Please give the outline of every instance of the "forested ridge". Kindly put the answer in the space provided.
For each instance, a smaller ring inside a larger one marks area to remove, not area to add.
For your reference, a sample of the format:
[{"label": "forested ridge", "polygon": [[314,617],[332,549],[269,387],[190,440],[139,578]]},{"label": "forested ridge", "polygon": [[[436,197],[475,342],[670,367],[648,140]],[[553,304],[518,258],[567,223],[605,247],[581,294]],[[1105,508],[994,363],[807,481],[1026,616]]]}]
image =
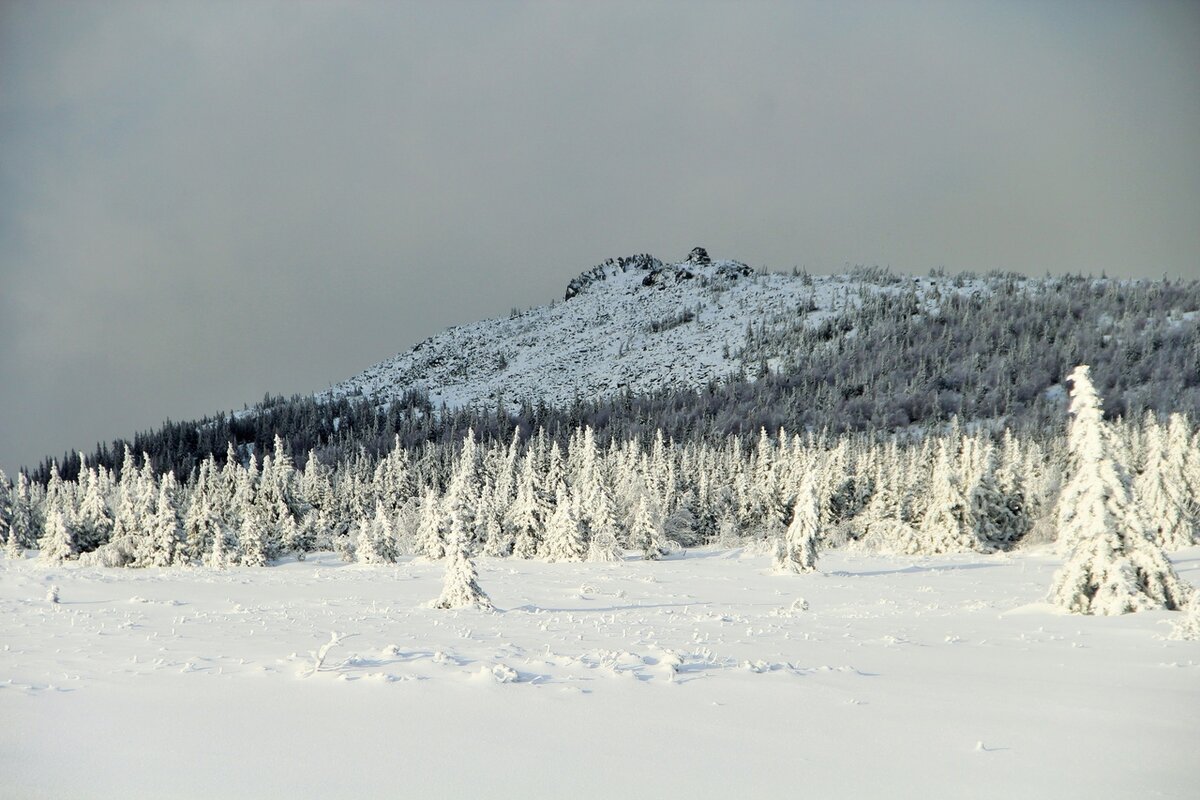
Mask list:
[{"label": "forested ridge", "polygon": [[[425,388],[399,387],[391,396],[270,397],[240,412],[184,422],[164,422],[160,427],[90,448],[82,461],[119,471],[125,447],[148,455],[156,471],[188,476],[211,454],[221,464],[231,443],[242,461],[268,450],[277,434],[301,460],[312,450],[331,463],[361,452],[373,459],[390,450],[397,438],[404,448],[457,441],[470,429],[481,442],[506,441],[516,432],[523,440],[541,429],[561,444],[577,426],[590,426],[601,438],[649,440],[658,430],[672,440],[717,442],[731,435],[751,442],[762,429],[818,432],[915,433],[953,419],[1021,430],[1060,429],[1065,411],[1062,381],[1074,364],[1089,363],[1108,418],[1138,418],[1146,411],[1200,415],[1200,282],[1120,281],[1079,277],[1032,279],[1010,274],[902,278],[881,270],[860,270],[850,276],[834,312],[810,321],[811,306],[802,301],[790,312],[752,326],[732,358],[737,368],[700,388],[664,386],[656,391],[577,398],[555,407],[531,398],[458,408],[433,405]],[[70,452],[56,458],[61,477],[73,479],[81,467],[80,453]],[[51,457],[29,471],[31,480],[44,485],[50,477]],[[798,272],[792,278],[803,283],[811,278]]]}]

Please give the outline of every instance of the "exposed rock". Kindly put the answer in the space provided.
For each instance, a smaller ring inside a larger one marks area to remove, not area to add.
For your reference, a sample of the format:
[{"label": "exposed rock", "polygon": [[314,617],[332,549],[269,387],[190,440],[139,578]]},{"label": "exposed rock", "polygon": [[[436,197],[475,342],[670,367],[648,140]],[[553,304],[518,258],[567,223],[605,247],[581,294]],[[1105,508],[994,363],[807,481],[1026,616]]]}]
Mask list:
[{"label": "exposed rock", "polygon": [[614,259],[610,258],[603,263],[583,273],[569,282],[566,290],[564,299],[569,300],[577,295],[585,288],[595,283],[607,280],[610,276],[631,271],[637,271],[654,272],[663,268],[664,264],[658,259],[648,254],[640,254]]}]

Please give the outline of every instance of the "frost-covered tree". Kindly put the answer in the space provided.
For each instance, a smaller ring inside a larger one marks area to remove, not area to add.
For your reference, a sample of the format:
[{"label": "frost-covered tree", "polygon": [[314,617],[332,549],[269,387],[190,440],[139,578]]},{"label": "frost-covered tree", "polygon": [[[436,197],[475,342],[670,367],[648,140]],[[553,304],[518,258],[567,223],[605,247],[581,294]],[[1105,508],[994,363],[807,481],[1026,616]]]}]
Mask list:
[{"label": "frost-covered tree", "polygon": [[926,553],[930,554],[985,550],[988,546],[979,539],[970,518],[970,502],[962,490],[949,447],[954,438],[946,437],[938,441],[937,452],[930,475],[928,496],[926,500],[924,515],[905,549],[907,553]]},{"label": "frost-covered tree", "polygon": [[176,506],[175,496],[177,485],[173,473],[167,472],[161,481],[153,515],[148,519],[148,529],[142,539],[142,545],[132,566],[165,567],[177,563],[177,559],[181,556],[182,528]]},{"label": "frost-covered tree", "polygon": [[267,527],[261,516],[261,510],[256,506],[252,504],[245,508],[241,516],[241,523],[237,538],[238,550],[238,563],[247,566],[265,566],[269,561],[267,553]]},{"label": "frost-covered tree", "polygon": [[68,523],[65,512],[55,507],[50,512],[47,518],[43,535],[39,542],[40,558],[51,563],[60,563],[66,560],[75,558],[78,552],[75,539],[75,534]]},{"label": "frost-covered tree", "polygon": [[469,546],[474,538],[477,512],[481,487],[478,473],[477,450],[472,432],[468,432],[463,441],[462,449],[455,464],[453,474],[442,502],[442,512],[444,516],[441,526],[447,533],[447,540],[452,541],[461,534]]},{"label": "frost-covered tree", "polygon": [[94,551],[108,541],[112,531],[113,520],[104,496],[98,471],[91,469],[83,469],[80,474],[80,499],[75,520],[75,526],[78,532],[80,552]]},{"label": "frost-covered tree", "polygon": [[726,549],[738,546],[741,538],[739,532],[736,520],[731,510],[726,509],[719,518],[717,524],[717,546]]},{"label": "frost-covered tree", "polygon": [[483,551],[486,555],[494,557],[505,557],[511,553],[513,545],[513,537],[503,524],[503,509],[500,497],[501,491],[491,484],[485,486],[481,493],[477,509],[476,522],[477,527],[476,538],[483,543]]},{"label": "frost-covered tree", "polygon": [[638,502],[631,521],[629,535],[629,546],[642,552],[643,560],[657,560],[665,554],[665,549],[661,529],[656,522],[646,497],[642,496]]},{"label": "frost-covered tree", "polygon": [[1182,419],[1172,420],[1173,430],[1163,431],[1151,418],[1143,429],[1143,443],[1144,459],[1142,471],[1134,480],[1134,495],[1146,518],[1156,542],[1165,549],[1172,550],[1188,546],[1194,542],[1192,502],[1187,484],[1184,463],[1189,442]]},{"label": "frost-covered tree", "polygon": [[394,532],[383,503],[377,504],[374,516],[370,519],[361,523],[356,541],[356,558],[361,563],[371,564],[394,563],[396,559]]},{"label": "frost-covered tree", "polygon": [[810,472],[802,482],[793,508],[792,518],[784,535],[778,540],[774,555],[774,565],[777,572],[802,573],[816,570],[820,529],[820,507],[817,495],[817,476]]},{"label": "frost-covered tree", "polygon": [[514,542],[512,554],[520,558],[534,559],[542,546],[542,510],[538,501],[539,493],[536,485],[532,454],[528,452],[522,461],[521,472],[518,480],[516,497],[506,513],[506,525],[513,532]]},{"label": "frost-covered tree", "polygon": [[431,560],[441,559],[445,554],[446,544],[441,499],[432,487],[424,487],[421,493],[419,516],[414,545],[415,552]]},{"label": "frost-covered tree", "polygon": [[547,525],[545,537],[545,557],[547,561],[555,562],[562,561],[581,561],[587,553],[587,542],[577,514],[565,487],[560,483],[556,493],[556,507]]},{"label": "frost-covered tree", "polygon": [[12,515],[12,502],[13,488],[4,472],[0,469],[0,542],[6,543],[9,537]]},{"label": "frost-covered tree", "polygon": [[0,542],[6,542],[9,533],[12,515],[12,500],[13,488],[6,475],[2,469],[0,469]]},{"label": "frost-covered tree", "polygon": [[485,609],[493,609],[491,598],[479,587],[476,567],[469,553],[465,532],[459,530],[448,544],[446,567],[442,592],[438,599],[433,603],[433,608],[444,609],[474,608]]},{"label": "frost-covered tree", "polygon": [[1191,589],[1179,579],[1166,556],[1148,532],[1144,520],[1134,504],[1126,467],[1113,457],[1114,446],[1101,412],[1101,401],[1090,379],[1088,365],[1078,366],[1071,375],[1070,471],[1059,502],[1059,543],[1067,548],[1066,560],[1054,577],[1050,593],[1051,601],[1074,613],[1112,615],[1157,608],[1176,609],[1185,606]]},{"label": "frost-covered tree", "polygon": [[584,511],[580,514],[587,522],[587,533],[588,549],[587,560],[603,562],[621,561],[623,554],[619,543],[612,502],[606,489],[600,481],[594,481],[590,493],[583,502]]},{"label": "frost-covered tree", "polygon": [[18,475],[17,483],[13,492],[12,508],[6,549],[10,557],[19,557],[25,549],[33,546],[41,537],[41,530],[35,509],[30,483],[26,473],[22,470]]},{"label": "frost-covered tree", "polygon": [[[204,565],[214,569],[222,569],[230,565],[232,557],[236,551],[225,525],[217,519],[208,542],[208,551],[202,557]],[[208,519],[210,512],[204,512],[203,516]],[[207,503],[207,499],[202,499],[201,503]]]}]

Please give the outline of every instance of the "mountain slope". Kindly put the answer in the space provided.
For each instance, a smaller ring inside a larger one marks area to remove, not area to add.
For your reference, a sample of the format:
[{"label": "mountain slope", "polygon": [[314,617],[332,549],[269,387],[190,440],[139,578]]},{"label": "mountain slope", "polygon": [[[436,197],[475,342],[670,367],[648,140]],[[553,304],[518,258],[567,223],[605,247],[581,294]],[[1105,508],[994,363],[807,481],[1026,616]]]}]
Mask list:
[{"label": "mountain slope", "polygon": [[[509,407],[525,399],[560,407],[578,397],[593,399],[612,396],[627,389],[636,395],[665,388],[699,388],[747,368],[752,375],[759,365],[743,359],[751,330],[768,339],[802,320],[810,329],[860,303],[864,293],[895,295],[910,288],[932,309],[931,295],[944,293],[950,281],[918,278],[870,283],[851,275],[821,276],[758,273],[737,261],[710,261],[703,249],[697,247],[685,262],[665,263],[646,255],[610,260],[570,281],[564,301],[514,314],[451,328],[318,394],[318,400],[359,395],[385,402],[412,388],[427,392],[434,405],[494,407],[499,400]],[[962,281],[950,291],[966,294],[989,291],[982,281]]]}]

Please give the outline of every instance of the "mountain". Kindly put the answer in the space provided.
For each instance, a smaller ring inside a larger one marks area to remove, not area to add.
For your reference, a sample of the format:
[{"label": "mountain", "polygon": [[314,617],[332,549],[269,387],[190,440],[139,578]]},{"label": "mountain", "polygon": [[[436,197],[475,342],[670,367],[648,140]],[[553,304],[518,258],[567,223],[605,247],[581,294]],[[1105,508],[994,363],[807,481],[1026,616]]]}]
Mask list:
[{"label": "mountain", "polygon": [[[667,263],[647,254],[608,260],[568,282],[563,301],[501,317],[453,327],[316,395],[319,400],[359,396],[386,403],[413,389],[426,393],[434,406],[494,408],[500,401],[510,408],[525,400],[563,407],[578,398],[595,399],[611,397],[625,391],[638,395],[670,388],[695,390],[713,383],[761,369],[760,362],[746,363],[749,343],[779,338],[800,322],[812,330],[862,303],[864,293],[891,298],[910,291],[929,313],[947,291],[964,296],[991,291],[986,281],[975,279],[952,281],[936,278],[892,279],[873,284],[860,275],[811,276],[804,274],[758,273],[739,261],[711,260],[700,246],[681,262]],[[779,353],[766,360],[773,370],[783,363]]]},{"label": "mountain", "polygon": [[[757,271],[736,260],[712,260],[701,247],[676,263],[641,254],[606,261],[567,281],[563,300],[505,316],[450,328],[340,383],[310,395],[268,399],[241,412],[164,425],[129,440],[134,452],[147,452],[157,468],[186,475],[210,452],[222,459],[230,443],[243,455],[266,450],[278,433],[298,455],[315,448],[330,462],[364,449],[370,456],[388,450],[397,436],[405,447],[456,440],[469,427],[479,438],[526,436],[540,427],[559,439],[580,424],[617,438],[651,436],[657,430],[677,440],[757,435],[759,430],[884,432],[940,425],[952,420],[1012,427],[1061,429],[1065,412],[1063,379],[1077,364],[1088,364],[1109,418],[1180,412],[1200,418],[1200,281],[1126,281],[1078,276],[1033,278],[1013,273],[901,276],[873,267],[833,276]],[[98,446],[87,462],[115,466],[121,459],[126,439]],[[64,478],[76,474],[81,459],[71,452],[58,461]],[[30,476],[44,483],[51,472],[48,458]]]}]

